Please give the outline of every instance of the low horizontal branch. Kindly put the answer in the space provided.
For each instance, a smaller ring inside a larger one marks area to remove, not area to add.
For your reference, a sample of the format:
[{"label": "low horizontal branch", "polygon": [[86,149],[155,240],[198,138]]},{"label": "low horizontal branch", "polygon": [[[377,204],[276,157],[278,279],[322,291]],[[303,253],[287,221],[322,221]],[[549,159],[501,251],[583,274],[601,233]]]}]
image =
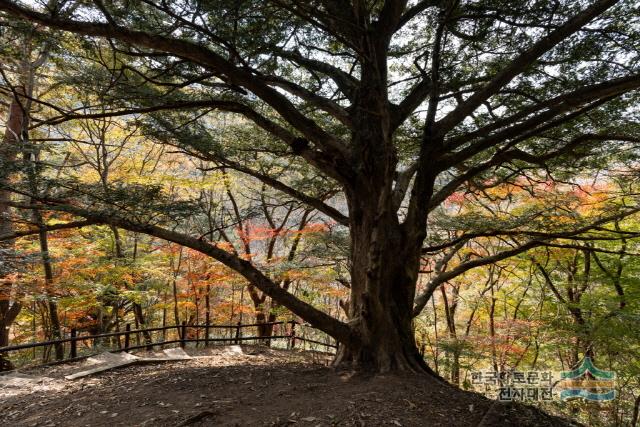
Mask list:
[{"label": "low horizontal branch", "polygon": [[27,205],[12,202],[7,204],[13,207],[25,209],[33,209],[66,212],[98,223],[115,226],[134,232],[142,233],[175,243],[195,250],[220,262],[238,273],[267,295],[290,310],[315,327],[323,331],[341,342],[346,342],[351,339],[351,330],[348,325],[305,302],[276,284],[249,261],[242,258],[202,239],[197,238],[152,224],[139,222],[129,219],[120,217],[112,213],[95,211],[50,200],[31,195],[39,204]]},{"label": "low horizontal branch", "polygon": [[66,229],[81,228],[86,226],[93,225],[97,224],[97,222],[92,220],[84,220],[82,221],[77,221],[66,223],[47,225],[44,227],[31,228],[26,230],[15,231],[15,232],[8,234],[0,235],[0,241],[12,240],[20,237],[24,237],[37,234],[43,231],[54,231]]}]

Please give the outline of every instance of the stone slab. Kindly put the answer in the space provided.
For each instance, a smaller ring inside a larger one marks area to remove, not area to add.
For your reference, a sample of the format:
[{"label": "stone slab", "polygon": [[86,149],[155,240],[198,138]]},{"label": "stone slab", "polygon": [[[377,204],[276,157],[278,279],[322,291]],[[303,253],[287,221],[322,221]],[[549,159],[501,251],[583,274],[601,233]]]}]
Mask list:
[{"label": "stone slab", "polygon": [[178,347],[174,348],[172,348],[163,350],[163,353],[168,357],[173,360],[185,360],[192,359],[192,357],[187,354],[182,348]]}]

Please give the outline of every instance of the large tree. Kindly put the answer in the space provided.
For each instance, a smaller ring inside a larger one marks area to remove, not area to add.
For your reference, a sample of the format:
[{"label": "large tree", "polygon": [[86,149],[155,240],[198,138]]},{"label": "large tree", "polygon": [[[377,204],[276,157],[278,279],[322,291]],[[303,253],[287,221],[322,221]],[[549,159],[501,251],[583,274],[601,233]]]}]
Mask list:
[{"label": "large tree", "polygon": [[[264,0],[51,2],[41,10],[16,2],[0,0],[1,12],[81,37],[81,46],[112,55],[95,54],[91,62],[102,63],[108,84],[101,91],[112,99],[108,111],[65,109],[45,124],[54,125],[71,119],[150,113],[154,136],[195,156],[248,175],[348,226],[350,241],[350,298],[347,323],[333,318],[292,295],[247,260],[195,236],[140,220],[140,216],[97,209],[92,205],[40,197],[47,208],[66,211],[89,220],[150,234],[199,250],[242,274],[258,289],[342,343],[335,363],[376,371],[401,370],[430,371],[415,346],[412,319],[423,308],[438,284],[485,261],[475,260],[431,283],[419,296],[417,285],[430,213],[462,186],[480,188],[513,178],[524,170],[552,171],[593,155],[627,149],[635,139],[634,91],[640,86],[638,23],[627,18],[638,12],[633,1],[537,1],[393,0],[312,1]],[[280,174],[276,176],[215,138],[207,117],[221,111],[241,116],[270,137],[254,143],[273,158],[308,164],[328,187],[340,190],[331,202]],[[546,236],[536,235],[494,258],[498,259],[541,244]],[[181,125],[176,127],[186,109],[199,110]]]}]

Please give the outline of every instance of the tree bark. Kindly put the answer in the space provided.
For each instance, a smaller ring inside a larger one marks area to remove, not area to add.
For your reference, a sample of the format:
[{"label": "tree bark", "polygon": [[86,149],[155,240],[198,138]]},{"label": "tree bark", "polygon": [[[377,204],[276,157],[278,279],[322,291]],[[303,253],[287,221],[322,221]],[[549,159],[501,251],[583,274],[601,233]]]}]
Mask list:
[{"label": "tree bark", "polygon": [[427,366],[416,345],[412,321],[412,312],[419,267],[421,245],[426,234],[423,230],[408,236],[406,225],[400,224],[397,212],[399,203],[394,193],[394,181],[396,177],[397,155],[394,143],[388,97],[387,54],[390,37],[380,33],[380,23],[369,27],[359,40],[360,48],[364,53],[360,84],[354,100],[353,129],[351,136],[352,158],[357,160],[353,167],[356,172],[355,178],[345,189],[349,210],[351,244],[351,294],[349,312],[350,338],[341,344],[335,362],[336,366],[350,366],[368,372],[406,371],[435,373]]},{"label": "tree bark", "polygon": [[248,284],[247,287],[250,297],[254,307],[257,336],[261,339],[259,341],[267,345],[271,334],[271,330],[267,324],[269,316],[270,318],[269,309],[267,306],[266,295],[264,294],[260,295],[257,289],[252,284]]},{"label": "tree bark", "polygon": [[352,283],[349,313],[352,339],[342,343],[335,361],[336,366],[349,366],[366,371],[376,372],[403,371],[435,373],[427,366],[416,345],[412,321],[412,307],[418,270],[419,252],[410,250],[403,238],[403,231],[390,205],[391,200],[387,201],[386,211],[370,209],[377,203],[360,204],[362,197],[356,190],[351,198],[350,211],[353,219],[351,229],[352,262],[351,273]]},{"label": "tree bark", "polygon": [[[61,328],[56,301],[51,296],[50,288],[53,284],[53,271],[49,254],[47,231],[44,227],[44,223],[41,214],[36,211],[34,216],[36,221],[40,227],[39,240],[45,279],[45,291],[47,300],[47,304],[51,327],[50,330],[51,340],[58,340],[62,338]],[[62,343],[54,344],[56,361],[64,359],[64,347]]]},{"label": "tree bark", "polygon": [[633,413],[631,421],[631,427],[634,427],[638,425],[640,410],[640,395],[635,398],[634,404]]},{"label": "tree bark", "polygon": [[206,286],[205,303],[205,326],[206,324],[205,333],[205,346],[209,345],[209,338],[210,332],[209,327],[211,320],[211,315],[210,296],[211,290],[210,285],[208,282]]},{"label": "tree bark", "polygon": [[14,302],[3,314],[2,318],[0,318],[0,347],[8,346],[10,341],[9,340],[9,336],[10,326],[13,322],[19,313],[21,309],[20,303]]},{"label": "tree bark", "polygon": [[[15,298],[15,284],[10,275],[15,270],[15,241],[11,240],[0,242],[0,347],[9,346],[9,337],[10,327],[20,312],[22,306]],[[9,115],[3,140],[0,146],[0,187],[8,185],[11,179],[10,167],[15,161],[19,149],[20,137],[24,126],[25,114],[19,98],[14,97],[9,108]],[[11,200],[11,192],[0,188],[0,234],[9,235],[13,233],[13,226],[9,204]],[[11,368],[11,363],[0,354],[0,369]],[[20,94],[24,94],[24,88],[20,87],[15,90]]]},{"label": "tree bark", "polygon": [[450,303],[447,294],[447,290],[444,286],[440,288],[442,295],[447,326],[450,341],[449,345],[450,347],[446,352],[451,354],[450,371],[450,379],[452,383],[458,386],[460,385],[460,362],[461,350],[456,327],[455,318],[457,309],[459,292],[457,286],[451,286],[452,294],[452,299]]},{"label": "tree bark", "polygon": [[[182,249],[180,249],[177,262],[173,261],[175,260],[172,254],[170,260],[170,265],[172,272],[172,288],[173,306],[174,324],[176,327],[180,325],[180,320],[178,302],[178,298],[177,279],[180,271],[182,260]],[[177,330],[177,334],[179,338],[182,338],[181,334],[182,329],[178,327]]]},{"label": "tree bark", "polygon": [[[142,306],[138,303],[132,301],[132,306],[134,314],[135,319],[140,328],[145,329],[147,327],[144,315],[142,310]],[[142,332],[144,338],[145,344],[152,344],[152,338],[150,332],[146,331]]]}]

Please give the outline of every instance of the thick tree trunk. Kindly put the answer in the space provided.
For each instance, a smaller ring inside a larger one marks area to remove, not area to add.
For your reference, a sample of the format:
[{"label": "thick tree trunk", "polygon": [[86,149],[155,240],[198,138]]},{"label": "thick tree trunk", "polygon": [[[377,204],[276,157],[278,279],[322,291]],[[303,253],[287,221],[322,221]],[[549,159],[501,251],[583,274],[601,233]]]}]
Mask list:
[{"label": "thick tree trunk", "polygon": [[[370,27],[371,32],[363,36],[361,49],[369,55],[363,59],[360,84],[354,102],[353,124],[354,130],[351,135],[352,157],[357,163],[352,166],[357,173],[345,190],[349,209],[351,248],[351,295],[349,311],[351,339],[341,343],[335,362],[337,366],[350,366],[362,371],[377,372],[402,371],[435,373],[427,366],[416,345],[412,319],[413,305],[419,268],[421,247],[426,233],[426,226],[419,226],[420,222],[415,215],[404,224],[399,223],[398,208],[402,198],[393,191],[398,163],[391,122],[391,113],[387,96],[387,65],[386,56],[389,40],[375,33],[375,27]],[[429,194],[420,194],[428,200]]]},{"label": "thick tree trunk", "polygon": [[[351,303],[352,317],[351,323],[353,330],[353,338],[350,342],[342,343],[334,363],[337,367],[350,367],[360,370],[376,373],[382,373],[392,371],[433,372],[426,364],[417,347],[407,305],[399,301],[402,297],[400,292],[386,290],[370,296],[362,294]],[[388,289],[394,286],[380,286]]]},{"label": "thick tree trunk", "polygon": [[373,372],[405,371],[434,373],[431,369],[427,366],[416,345],[412,320],[412,308],[418,271],[419,251],[405,245],[404,233],[394,213],[389,209],[386,214],[380,215],[380,209],[363,210],[351,202],[350,211],[354,219],[351,226],[352,263],[352,283],[349,313],[352,338],[349,342],[342,343],[335,361],[336,366],[348,366],[360,370]]}]

